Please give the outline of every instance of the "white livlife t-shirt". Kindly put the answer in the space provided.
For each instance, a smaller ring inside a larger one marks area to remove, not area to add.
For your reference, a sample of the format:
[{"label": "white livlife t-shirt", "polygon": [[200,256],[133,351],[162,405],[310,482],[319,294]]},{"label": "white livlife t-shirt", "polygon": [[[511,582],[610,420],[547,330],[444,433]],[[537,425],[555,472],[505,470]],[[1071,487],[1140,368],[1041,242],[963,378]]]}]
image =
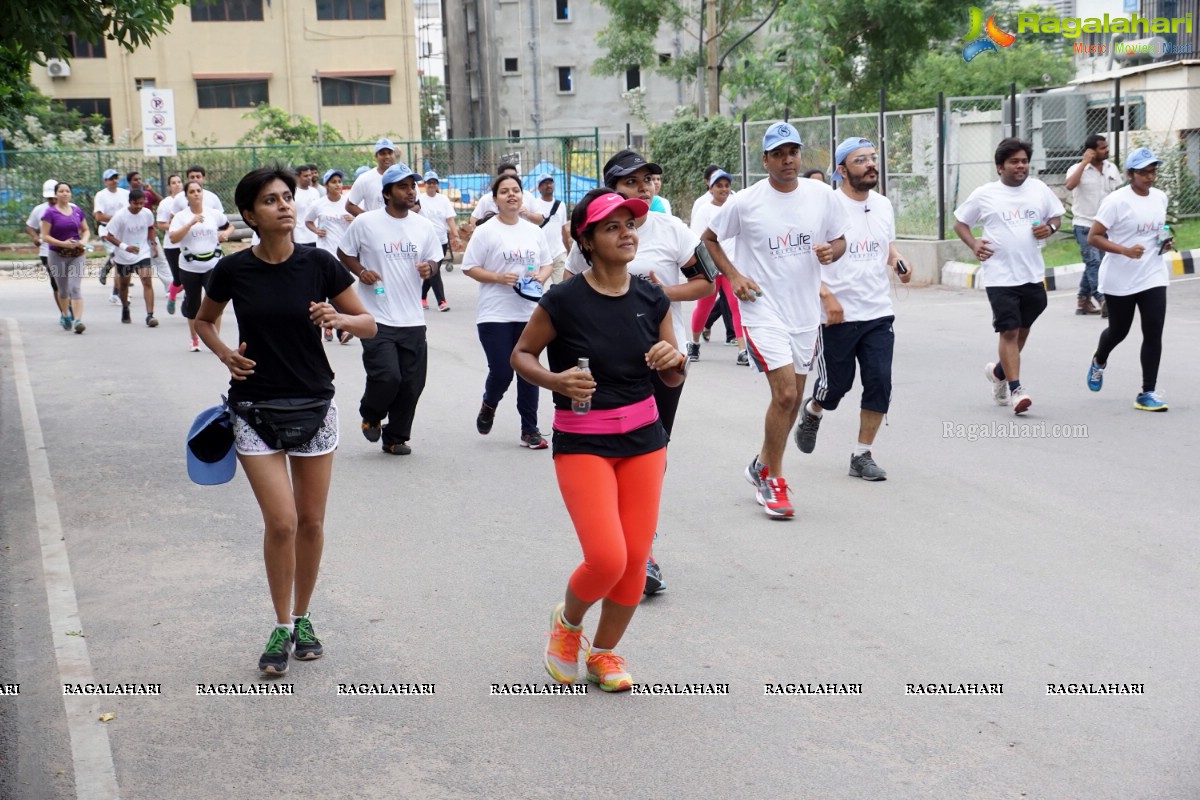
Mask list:
[{"label": "white livlife t-shirt", "polygon": [[[552,263],[542,232],[536,225],[522,218],[510,226],[496,216],[474,231],[466,248],[461,267],[464,272],[474,267],[498,274],[517,273],[518,277],[536,272]],[[492,283],[480,283],[477,305],[477,323],[506,322],[527,322],[537,304],[518,295],[511,285]]]},{"label": "white livlife t-shirt", "polygon": [[[888,199],[871,190],[866,201],[857,201],[841,190],[834,191],[845,209],[851,226],[846,234],[847,248],[841,259],[822,267],[822,281],[835,296],[842,307],[846,322],[864,322],[889,316],[894,314],[891,298],[888,260],[890,245],[895,239],[895,228],[893,207]],[[827,322],[823,310],[823,322]]]},{"label": "white livlife t-shirt", "polygon": [[1037,178],[1027,178],[1020,186],[1010,187],[997,180],[975,189],[968,198],[954,213],[957,220],[971,226],[983,222],[982,238],[989,242],[994,254],[982,262],[981,271],[985,284],[990,287],[1013,286],[1044,282],[1045,264],[1032,229],[1034,222],[1043,223],[1064,213],[1064,207],[1050,188]]},{"label": "white livlife t-shirt", "polygon": [[[566,248],[562,240],[563,226],[567,223],[566,208],[566,203],[552,200],[547,201],[535,196],[530,209],[546,218],[545,223],[541,227],[547,243],[552,259],[566,253]],[[558,202],[558,207],[551,218],[550,212],[556,202]]]},{"label": "white livlife t-shirt", "polygon": [[[676,217],[659,212],[647,213],[642,225],[637,228],[638,240],[636,257],[627,266],[629,274],[647,280],[652,271],[658,283],[664,286],[680,285],[687,281],[680,269],[694,257],[696,248],[700,245],[699,237]],[[692,340],[687,332],[691,318],[685,321],[682,309],[682,301],[671,302],[672,322],[677,348]],[[568,256],[566,269],[576,275],[591,269],[577,247],[573,246]]]},{"label": "white livlife t-shirt", "polygon": [[[110,191],[106,188],[94,194],[94,212],[103,213],[111,217],[121,210],[127,208],[129,203],[129,193],[127,189],[118,188],[114,191]],[[106,225],[101,223],[99,227],[99,236],[103,237],[106,233]]]},{"label": "white livlife t-shirt", "polygon": [[326,231],[326,236],[322,237],[314,235],[317,247],[336,255],[337,250],[350,224],[346,217],[350,215],[346,207],[347,193],[342,193],[337,202],[330,200],[327,195],[311,205],[303,222],[312,222],[316,227]]},{"label": "white livlife t-shirt", "polygon": [[[190,229],[179,244],[181,251],[179,266],[181,270],[197,273],[206,273],[216,266],[218,259],[213,259],[206,261],[191,261],[186,258],[187,254],[204,255],[212,252],[220,246],[219,230],[229,223],[223,212],[203,208],[204,221],[197,224]],[[174,215],[171,222],[170,231],[183,230],[195,215],[188,207]]]},{"label": "white livlife t-shirt", "polygon": [[364,211],[369,211],[383,209],[385,205],[382,194],[382,174],[376,168],[367,171],[355,179],[350,189],[348,201]]},{"label": "white livlife t-shirt", "polygon": [[148,232],[155,224],[155,214],[145,207],[137,215],[131,214],[128,207],[116,213],[107,226],[107,233],[112,235],[126,246],[138,246],[139,250],[135,255],[122,247],[117,247],[112,254],[114,262],[124,266],[132,265],[152,257]]},{"label": "white livlife t-shirt", "polygon": [[339,247],[347,255],[356,257],[365,268],[381,275],[384,294],[376,294],[379,283],[368,285],[358,281],[357,291],[367,310],[381,324],[393,327],[417,327],[426,325],[420,301],[421,278],[417,265],[422,262],[437,263],[442,257],[441,246],[429,221],[410,211],[404,218],[392,217],[386,209],[379,209],[358,215],[349,226]]},{"label": "white livlife t-shirt", "polygon": [[[161,223],[165,223],[169,226],[175,213],[175,198],[184,193],[181,192],[174,197],[168,196],[163,198],[158,207],[156,214],[156,222]],[[171,242],[169,235],[162,236],[164,249],[179,249],[179,245]]]},{"label": "white livlife t-shirt", "polygon": [[293,242],[304,244],[316,244],[318,237],[303,224],[309,210],[322,198],[320,193],[316,187],[310,185],[307,189],[297,188],[293,194],[296,211],[296,224],[293,231]]},{"label": "white livlife t-shirt", "polygon": [[426,194],[420,195],[421,207],[420,213],[434,226],[435,233],[440,243],[445,244],[449,243],[449,229],[448,220],[456,215],[451,201],[443,194],[439,192],[432,197]]},{"label": "white livlife t-shirt", "polygon": [[1104,253],[1099,270],[1099,292],[1105,295],[1128,296],[1148,289],[1169,285],[1169,266],[1165,257],[1158,255],[1158,235],[1166,221],[1168,196],[1160,190],[1150,187],[1148,196],[1143,197],[1135,193],[1131,186],[1126,186],[1105,197],[1094,219],[1106,227],[1108,239],[1127,248],[1140,244],[1145,248],[1142,258],[1135,260],[1123,255]]},{"label": "white livlife t-shirt", "polygon": [[740,304],[743,326],[780,328],[794,334],[815,330],[821,323],[820,283],[822,270],[812,247],[838,239],[848,231],[849,223],[845,210],[829,186],[807,179],[799,179],[794,190],[782,193],[771,186],[768,178],[730,197],[709,225],[719,239],[737,237],[735,253],[731,258],[739,272],[755,281],[762,290],[762,296]]}]

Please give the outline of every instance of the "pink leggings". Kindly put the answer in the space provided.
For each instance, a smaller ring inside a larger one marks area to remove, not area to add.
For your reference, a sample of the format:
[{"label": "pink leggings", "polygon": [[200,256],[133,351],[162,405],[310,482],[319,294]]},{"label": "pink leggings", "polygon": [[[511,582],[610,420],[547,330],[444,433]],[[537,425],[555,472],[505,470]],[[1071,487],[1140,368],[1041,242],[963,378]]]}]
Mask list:
[{"label": "pink leggings", "polygon": [[692,317],[692,334],[699,333],[703,328],[705,323],[717,300],[719,293],[723,292],[729,305],[734,329],[733,333],[735,338],[743,338],[743,332],[739,304],[737,299],[727,278],[723,275],[718,275],[715,282],[717,291],[713,294],[697,301]]},{"label": "pink leggings", "polygon": [[578,598],[590,604],[604,598],[625,606],[638,606],[645,587],[646,565],[658,519],[659,505],[666,464],[666,452],[665,448],[647,454],[624,458],[609,458],[585,454],[560,454],[553,458],[560,490],[583,550],[584,561],[570,577],[569,587]]}]

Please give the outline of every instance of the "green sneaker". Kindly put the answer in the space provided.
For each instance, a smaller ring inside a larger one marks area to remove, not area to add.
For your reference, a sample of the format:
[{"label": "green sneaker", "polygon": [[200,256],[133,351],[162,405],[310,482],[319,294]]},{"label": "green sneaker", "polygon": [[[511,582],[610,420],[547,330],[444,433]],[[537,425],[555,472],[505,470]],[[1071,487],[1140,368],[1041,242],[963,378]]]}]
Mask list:
[{"label": "green sneaker", "polygon": [[267,675],[281,676],[287,674],[289,654],[292,648],[292,638],[286,628],[280,627],[275,627],[263,653],[260,657],[259,666],[260,671]]},{"label": "green sneaker", "polygon": [[295,620],[293,637],[294,657],[300,660],[314,660],[320,658],[323,654],[323,647],[314,630],[308,612],[304,616]]}]

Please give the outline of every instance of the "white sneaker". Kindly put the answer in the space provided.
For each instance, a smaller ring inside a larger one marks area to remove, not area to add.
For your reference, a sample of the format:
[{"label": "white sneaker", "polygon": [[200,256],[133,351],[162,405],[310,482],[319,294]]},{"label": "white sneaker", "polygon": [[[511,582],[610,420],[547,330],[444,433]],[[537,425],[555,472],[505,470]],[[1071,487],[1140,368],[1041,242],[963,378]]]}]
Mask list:
[{"label": "white sneaker", "polygon": [[987,378],[992,385],[994,402],[998,405],[1003,406],[1009,405],[1009,389],[1007,381],[996,379],[994,371],[996,366],[996,362],[988,362],[985,366],[985,373]]},{"label": "white sneaker", "polygon": [[109,303],[112,305],[121,305],[121,300],[119,296],[114,294],[109,294]]},{"label": "white sneaker", "polygon": [[1032,399],[1024,386],[1019,386],[1011,392],[1011,406],[1015,415],[1019,415],[1027,411],[1032,406]]}]

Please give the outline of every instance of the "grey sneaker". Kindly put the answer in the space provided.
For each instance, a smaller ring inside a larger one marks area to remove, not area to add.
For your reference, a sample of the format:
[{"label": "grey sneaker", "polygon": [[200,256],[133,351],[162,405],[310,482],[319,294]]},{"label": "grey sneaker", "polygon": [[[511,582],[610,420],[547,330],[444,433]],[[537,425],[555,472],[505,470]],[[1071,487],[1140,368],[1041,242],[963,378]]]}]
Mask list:
[{"label": "grey sneaker", "polygon": [[748,350],[741,350],[737,357],[736,364],[742,366],[749,366],[750,362],[748,352]]},{"label": "grey sneaker", "polygon": [[800,414],[801,420],[796,429],[794,437],[797,445],[801,452],[809,454],[814,451],[818,431],[822,418],[811,413],[808,409],[811,398],[804,400]]},{"label": "grey sneaker", "polygon": [[887,474],[873,459],[870,451],[863,454],[852,456],[848,476],[861,478],[870,481],[877,481],[886,480]]},{"label": "grey sneaker", "polygon": [[686,346],[688,361],[695,362],[699,360],[700,347],[698,343],[687,343]]},{"label": "grey sneaker", "polygon": [[759,492],[766,483],[768,468],[759,462],[756,454],[744,472],[745,479]]},{"label": "grey sneaker", "polygon": [[1007,381],[996,378],[994,370],[996,366],[996,362],[988,362],[985,366],[985,374],[993,388],[993,397],[996,405],[1005,406],[1009,405],[1009,387]]}]

